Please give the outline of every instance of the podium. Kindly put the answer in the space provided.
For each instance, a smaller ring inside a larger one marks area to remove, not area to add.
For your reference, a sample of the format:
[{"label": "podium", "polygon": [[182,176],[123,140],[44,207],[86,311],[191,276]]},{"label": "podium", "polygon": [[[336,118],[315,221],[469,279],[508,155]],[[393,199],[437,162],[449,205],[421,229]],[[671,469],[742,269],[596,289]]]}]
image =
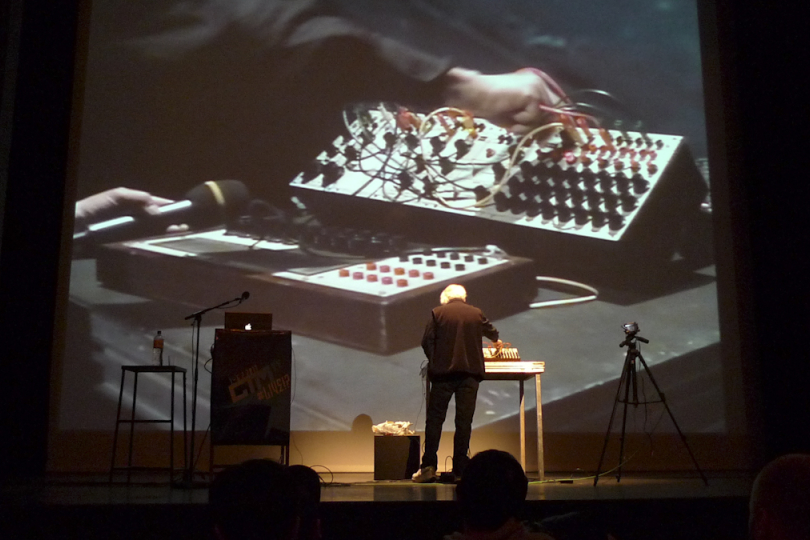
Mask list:
[{"label": "podium", "polygon": [[283,461],[289,465],[291,391],[291,331],[252,331],[225,329],[216,329],[212,356],[213,360],[211,392],[211,451],[210,465],[213,473],[215,447],[226,445],[257,445],[282,446]]}]

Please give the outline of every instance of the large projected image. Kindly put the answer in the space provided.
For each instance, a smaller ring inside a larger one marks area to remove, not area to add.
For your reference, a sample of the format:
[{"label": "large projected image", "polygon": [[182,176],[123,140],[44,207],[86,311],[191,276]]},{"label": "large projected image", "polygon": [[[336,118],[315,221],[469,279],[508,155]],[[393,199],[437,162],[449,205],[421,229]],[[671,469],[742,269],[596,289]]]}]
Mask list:
[{"label": "large projected image", "polygon": [[[722,383],[697,12],[694,0],[631,1],[614,3],[513,0],[295,1],[238,0],[114,2],[93,2],[83,87],[75,232],[66,352],[62,368],[58,426],[62,430],[111,430],[123,365],[151,363],[151,336],[162,330],[167,362],[191,369],[194,339],[187,315],[250,291],[249,299],[232,310],[273,313],[274,328],[292,330],[293,368],[292,431],[348,431],[359,416],[424,424],[421,336],[445,285],[459,282],[523,359],[546,361],[543,391],[547,431],[601,433],[611,402],[593,403],[590,389],[619,377],[624,356],[622,324],[637,320],[647,340],[642,350],[650,366],[671,366],[663,383],[682,389],[672,408],[685,432],[721,433],[728,430]],[[516,386],[489,381],[481,386],[474,428],[516,416]],[[207,369],[215,329],[223,326],[222,309],[202,317],[199,367]],[[201,371],[196,428],[209,423],[210,375]],[[143,388],[138,403],[158,408],[164,390]]]}]

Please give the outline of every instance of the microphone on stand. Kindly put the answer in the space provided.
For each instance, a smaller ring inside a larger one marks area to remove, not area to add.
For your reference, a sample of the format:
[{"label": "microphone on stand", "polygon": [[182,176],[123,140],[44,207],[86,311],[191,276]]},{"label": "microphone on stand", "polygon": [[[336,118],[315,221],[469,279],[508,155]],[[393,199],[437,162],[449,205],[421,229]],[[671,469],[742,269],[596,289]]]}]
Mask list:
[{"label": "microphone on stand", "polygon": [[236,302],[237,307],[239,305],[250,297],[250,295],[249,291],[245,291],[241,294],[242,295],[231,300],[227,303]]},{"label": "microphone on stand", "polygon": [[244,208],[249,200],[248,190],[242,182],[236,180],[206,181],[187,192],[184,199],[158,207],[155,214],[132,216],[124,216],[88,225],[85,230],[75,233],[73,237],[74,244],[100,244],[123,241],[164,234],[170,225],[187,224],[191,229],[215,226],[226,223],[230,217]]}]

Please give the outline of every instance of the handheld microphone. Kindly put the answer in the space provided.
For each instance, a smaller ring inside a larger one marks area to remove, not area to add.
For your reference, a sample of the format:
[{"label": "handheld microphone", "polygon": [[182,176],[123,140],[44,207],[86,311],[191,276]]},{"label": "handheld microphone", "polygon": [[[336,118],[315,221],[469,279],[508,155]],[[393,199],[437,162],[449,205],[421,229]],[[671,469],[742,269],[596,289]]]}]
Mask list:
[{"label": "handheld microphone", "polygon": [[156,215],[124,216],[88,225],[85,230],[75,233],[73,237],[74,244],[100,244],[130,240],[163,234],[170,225],[186,224],[192,229],[220,225],[226,223],[230,217],[242,210],[246,205],[249,199],[248,191],[242,182],[235,180],[223,180],[219,181],[209,181],[199,185],[187,192],[184,199],[158,207]]}]

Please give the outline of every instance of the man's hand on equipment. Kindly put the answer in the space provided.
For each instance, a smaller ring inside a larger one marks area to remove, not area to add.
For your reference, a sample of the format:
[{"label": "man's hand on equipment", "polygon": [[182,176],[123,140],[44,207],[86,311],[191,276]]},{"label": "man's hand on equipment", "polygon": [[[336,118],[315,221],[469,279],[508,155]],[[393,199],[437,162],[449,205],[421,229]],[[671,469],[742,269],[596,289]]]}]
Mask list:
[{"label": "man's hand on equipment", "polygon": [[446,75],[447,85],[445,96],[446,105],[466,110],[475,116],[481,117],[518,134],[524,134],[548,120],[549,113],[541,109],[541,105],[551,107],[559,106],[562,96],[557,95],[540,75],[531,69],[522,70],[512,73],[485,75],[480,72],[457,67],[450,69]]}]

